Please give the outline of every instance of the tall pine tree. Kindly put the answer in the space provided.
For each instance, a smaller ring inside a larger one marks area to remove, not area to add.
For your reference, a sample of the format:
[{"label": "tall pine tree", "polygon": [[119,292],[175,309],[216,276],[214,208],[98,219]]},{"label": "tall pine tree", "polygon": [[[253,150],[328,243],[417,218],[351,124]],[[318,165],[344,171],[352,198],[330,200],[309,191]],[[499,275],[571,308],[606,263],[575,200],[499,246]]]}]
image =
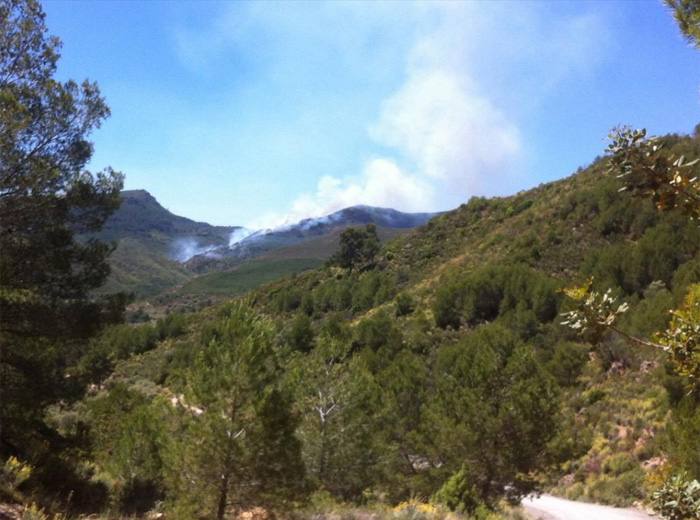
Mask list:
[{"label": "tall pine tree", "polygon": [[246,304],[235,303],[229,315],[204,334],[204,342],[191,367],[184,373],[185,393],[173,399],[167,406],[174,406],[177,417],[171,443],[165,450],[166,484],[172,504],[171,511],[176,518],[191,518],[202,517],[223,519],[229,511],[239,512],[256,505],[270,508],[289,507],[289,501],[297,497],[304,484],[300,445],[294,434],[297,422],[291,411],[291,403],[279,382],[280,371],[273,343],[275,330],[269,321],[257,315]]},{"label": "tall pine tree", "polygon": [[41,420],[44,405],[61,397],[70,388],[65,377],[65,368],[77,343],[95,332],[104,322],[119,319],[123,300],[118,297],[98,299],[91,296],[91,291],[103,283],[109,272],[106,260],[112,246],[93,240],[77,240],[77,235],[95,232],[118,206],[123,177],[109,168],[94,175],[84,169],[94,151],[88,136],[110,113],[95,82],[60,82],[54,78],[59,57],[60,41],[48,35],[43,10],[36,0],[0,0],[0,453],[31,457],[31,434],[46,429]]}]

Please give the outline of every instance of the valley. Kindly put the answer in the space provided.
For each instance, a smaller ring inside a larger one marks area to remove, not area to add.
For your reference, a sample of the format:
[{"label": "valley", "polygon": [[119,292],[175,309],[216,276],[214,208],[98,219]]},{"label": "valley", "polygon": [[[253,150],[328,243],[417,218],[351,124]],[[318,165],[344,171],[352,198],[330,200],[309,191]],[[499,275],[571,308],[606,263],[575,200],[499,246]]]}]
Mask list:
[{"label": "valley", "polygon": [[387,209],[362,206],[348,208],[317,219],[309,219],[277,229],[251,231],[239,226],[214,226],[175,215],[163,208],[151,194],[143,190],[122,191],[120,207],[94,238],[115,244],[116,248],[110,259],[111,275],[100,291],[107,293],[117,291],[132,292],[137,299],[176,301],[178,295],[233,296],[264,283],[320,265],[336,250],[339,236],[344,229],[357,225],[376,224],[381,240],[394,238],[426,222],[434,215],[426,213],[409,214]]}]

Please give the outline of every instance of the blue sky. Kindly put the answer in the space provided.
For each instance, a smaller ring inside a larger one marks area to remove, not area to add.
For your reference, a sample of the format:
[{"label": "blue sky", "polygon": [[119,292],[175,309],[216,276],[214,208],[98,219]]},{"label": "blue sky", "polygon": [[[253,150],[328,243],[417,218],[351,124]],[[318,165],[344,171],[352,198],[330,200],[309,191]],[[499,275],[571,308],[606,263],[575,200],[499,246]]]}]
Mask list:
[{"label": "blue sky", "polygon": [[411,211],[450,209],[474,195],[508,194],[568,175],[603,152],[609,128],[621,123],[647,127],[652,133],[690,132],[700,120],[700,55],[681,38],[673,19],[659,1],[406,3],[234,2],[45,2],[49,30],[64,41],[59,77],[97,80],[112,110],[112,116],[94,135],[93,170],[109,165],[126,173],[126,188],[146,188],[172,212],[211,223],[265,227],[323,214],[360,202]]}]

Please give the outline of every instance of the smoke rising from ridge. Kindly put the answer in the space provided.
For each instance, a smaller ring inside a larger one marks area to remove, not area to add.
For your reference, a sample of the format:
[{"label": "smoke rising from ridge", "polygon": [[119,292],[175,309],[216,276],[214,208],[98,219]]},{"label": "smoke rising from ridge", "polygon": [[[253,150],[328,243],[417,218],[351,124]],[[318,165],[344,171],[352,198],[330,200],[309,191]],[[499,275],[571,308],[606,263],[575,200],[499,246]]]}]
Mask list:
[{"label": "smoke rising from ridge", "polygon": [[171,259],[175,260],[181,263],[185,262],[196,256],[202,255],[215,257],[216,255],[215,250],[219,247],[215,245],[201,245],[195,237],[188,237],[186,238],[176,239],[171,246]]},{"label": "smoke rising from ridge", "polygon": [[[505,194],[525,187],[522,175],[526,146],[518,115],[513,109],[513,93],[507,91],[506,85],[518,85],[517,99],[524,98],[535,104],[558,83],[597,63],[599,50],[608,40],[600,19],[592,14],[571,15],[555,28],[547,27],[544,11],[536,6],[467,3],[436,2],[427,4],[382,4],[383,13],[391,18],[419,20],[415,38],[405,57],[403,82],[382,101],[374,121],[368,123],[367,132],[380,151],[365,161],[357,174],[344,177],[326,175],[320,178],[315,189],[297,197],[286,212],[268,214],[252,221],[253,227],[273,227],[331,213],[345,207],[361,204],[394,208],[403,211],[438,211],[456,207],[473,195]],[[542,79],[535,82],[518,75],[523,69]]]}]

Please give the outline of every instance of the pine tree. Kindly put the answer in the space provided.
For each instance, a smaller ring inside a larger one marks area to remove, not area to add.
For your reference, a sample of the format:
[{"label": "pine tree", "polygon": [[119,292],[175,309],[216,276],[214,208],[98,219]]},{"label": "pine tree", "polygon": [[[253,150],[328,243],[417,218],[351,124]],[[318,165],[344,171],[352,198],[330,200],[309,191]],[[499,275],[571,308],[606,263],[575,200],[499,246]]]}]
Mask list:
[{"label": "pine tree", "polygon": [[171,444],[165,451],[166,481],[174,515],[179,518],[193,518],[201,516],[223,519],[229,510],[240,511],[254,506],[279,507],[294,499],[303,489],[303,466],[300,456],[300,445],[294,434],[297,421],[290,412],[291,402],[279,384],[279,366],[274,349],[274,329],[269,321],[257,315],[246,304],[236,303],[228,315],[204,336],[209,338],[199,351],[192,366],[184,374],[186,389],[182,396],[174,397],[168,406],[173,406],[177,416]]},{"label": "pine tree", "polygon": [[97,299],[90,292],[104,283],[109,271],[106,260],[112,246],[94,240],[77,240],[75,235],[96,232],[119,203],[122,176],[109,168],[93,175],[84,169],[94,151],[87,136],[110,114],[95,82],[60,82],[54,79],[61,41],[48,35],[43,10],[36,0],[1,0],[0,5],[0,451],[30,455],[29,436],[44,428],[41,417],[44,405],[64,396],[72,385],[64,376],[75,343],[91,335],[104,323],[121,319],[123,296]]},{"label": "pine tree", "polygon": [[424,446],[429,447],[424,459],[432,466],[434,474],[446,483],[435,498],[451,507],[471,512],[481,503],[493,507],[501,497],[518,500],[535,488],[531,473],[545,463],[546,446],[554,433],[557,402],[554,382],[538,362],[531,347],[524,345],[508,330],[495,323],[481,326],[459,343],[441,347],[434,367],[435,393],[423,416]]},{"label": "pine tree", "polygon": [[362,270],[372,266],[376,255],[379,252],[380,244],[375,224],[368,224],[365,229],[357,228],[351,228],[347,229],[341,233],[339,243],[339,251],[328,261],[332,264],[337,264],[338,266],[352,270],[354,268]]}]

